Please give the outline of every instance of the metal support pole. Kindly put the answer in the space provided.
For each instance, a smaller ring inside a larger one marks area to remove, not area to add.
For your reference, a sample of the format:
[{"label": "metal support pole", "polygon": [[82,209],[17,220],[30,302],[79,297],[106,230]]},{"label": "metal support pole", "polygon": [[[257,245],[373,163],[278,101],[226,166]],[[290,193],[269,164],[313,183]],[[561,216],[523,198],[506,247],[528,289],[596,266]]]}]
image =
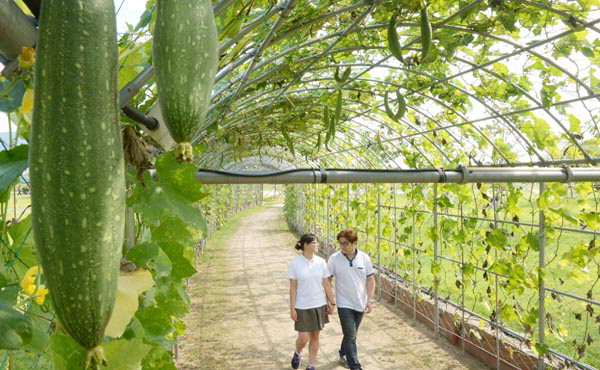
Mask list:
[{"label": "metal support pole", "polygon": [[[539,323],[538,332],[538,342],[545,345],[545,282],[543,276],[543,272],[545,268],[546,225],[545,224],[545,216],[544,211],[540,208],[539,215],[539,270],[538,274],[539,282],[539,296],[538,319]],[[545,362],[543,354],[539,356],[539,361],[538,366],[540,370],[545,369]],[[545,183],[539,183],[539,195],[541,197],[545,189]]]},{"label": "metal support pole", "polygon": [[[433,215],[434,229],[435,235],[433,243],[434,255],[434,264],[438,264],[438,203],[438,185],[434,183],[433,188],[433,203]],[[434,323],[434,333],[436,338],[439,338],[440,327],[439,324],[439,306],[438,293],[439,277],[436,273],[434,276],[434,306],[435,310]]]},{"label": "metal support pole", "polygon": [[318,210],[317,193],[317,189],[316,184],[314,187],[313,185],[314,193],[313,213],[313,233],[317,234],[317,224]]},{"label": "metal support pole", "polygon": [[365,184],[365,210],[366,214],[365,221],[366,219],[365,231],[366,235],[365,248],[365,252],[366,250],[368,245],[369,237],[369,231],[368,233],[369,223],[368,204],[369,203],[368,192],[369,184]]},{"label": "metal support pole", "polygon": [[[440,182],[440,173],[435,169],[405,170],[363,170],[341,169],[297,169],[292,171],[272,172],[259,172],[255,171],[237,172],[227,172],[202,169],[196,173],[196,180],[206,184],[229,183],[260,183],[281,184],[304,183],[320,183],[324,180],[330,184],[353,183],[436,183]],[[471,167],[463,167],[453,170],[444,170],[446,182],[451,183],[470,183],[521,182],[525,183],[542,182],[588,182],[600,181],[600,168],[595,167],[577,168],[572,168],[568,167],[549,168],[514,167],[508,168]]]},{"label": "metal support pole", "polygon": [[331,253],[330,248],[330,198],[328,195],[326,205],[326,220],[327,226],[326,235],[326,247],[327,251],[326,254],[328,257]]},{"label": "metal support pole", "polygon": [[377,286],[378,290],[378,300],[381,300],[382,287],[381,286],[381,229],[381,212],[382,208],[381,207],[380,194],[378,191],[377,196],[377,211],[378,215],[377,220],[377,234],[378,232],[377,241],[377,263],[379,267],[379,272],[377,276],[378,278]]},{"label": "metal support pole", "polygon": [[[397,212],[396,189],[396,184],[392,184],[393,193],[394,225],[394,254],[393,271],[395,275],[397,272],[397,254],[398,250],[397,243],[397,226],[398,222],[397,217]],[[396,306],[398,303],[398,283],[394,281],[394,305]]]},{"label": "metal support pole", "polygon": [[350,227],[350,212],[349,207],[350,199],[350,184],[347,184],[346,205],[346,226],[343,228],[347,228]]},{"label": "metal support pole", "polygon": [[[461,267],[464,266],[464,245],[461,245],[461,257],[460,261],[461,271],[461,309],[462,313],[461,332],[462,341],[461,342],[462,346],[462,350],[465,351],[465,324],[466,320],[465,315],[465,288],[464,269]],[[461,218],[460,219],[460,226],[462,230],[464,225],[462,216],[463,212],[462,201],[459,205],[459,210]]]},{"label": "metal support pole", "polygon": [[413,309],[413,319],[416,319],[416,313],[417,309],[416,306],[417,302],[416,283],[416,231],[415,233],[416,225],[416,207],[414,201],[414,185],[411,185],[412,219],[412,248],[411,252],[412,258],[412,271]]},{"label": "metal support pole", "polygon": [[[499,291],[499,279],[497,274],[494,274],[495,286],[495,315],[494,328],[496,340],[496,368],[500,369],[501,354],[500,349],[500,320],[501,312],[500,314]],[[497,207],[499,198],[499,194],[496,193],[497,184],[493,184],[492,187],[493,194],[492,198],[494,215],[494,228],[498,228],[498,216]],[[498,260],[498,251],[495,247],[494,258],[495,258],[494,263]]]}]

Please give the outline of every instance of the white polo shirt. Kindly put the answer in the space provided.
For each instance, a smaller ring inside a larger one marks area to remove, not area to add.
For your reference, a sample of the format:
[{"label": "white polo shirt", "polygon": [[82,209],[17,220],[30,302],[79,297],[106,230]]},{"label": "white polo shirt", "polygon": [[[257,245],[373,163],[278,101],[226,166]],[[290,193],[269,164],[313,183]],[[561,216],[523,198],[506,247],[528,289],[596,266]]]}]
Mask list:
[{"label": "white polo shirt", "polygon": [[344,254],[340,251],[334,253],[330,256],[327,264],[329,271],[335,278],[335,286],[337,307],[348,308],[362,312],[364,312],[367,302],[366,278],[374,274],[372,263],[370,257],[365,253],[356,249],[355,257],[351,260]]},{"label": "white polo shirt", "polygon": [[307,259],[304,255],[300,255],[291,262],[288,268],[288,278],[293,279],[297,281],[297,293],[296,297],[295,308],[300,309],[306,309],[320,307],[326,304],[325,292],[323,285],[323,280],[331,275],[327,269],[327,265],[324,259],[315,255],[311,260]]}]

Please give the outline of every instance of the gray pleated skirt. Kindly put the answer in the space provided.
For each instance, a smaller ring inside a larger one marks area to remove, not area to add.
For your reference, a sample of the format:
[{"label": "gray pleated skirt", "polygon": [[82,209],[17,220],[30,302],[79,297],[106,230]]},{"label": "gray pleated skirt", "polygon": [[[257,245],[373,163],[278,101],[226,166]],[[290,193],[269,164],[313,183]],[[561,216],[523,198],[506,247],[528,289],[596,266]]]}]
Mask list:
[{"label": "gray pleated skirt", "polygon": [[296,309],[298,319],[294,325],[295,330],[299,332],[306,332],[319,331],[324,328],[325,324],[329,322],[328,316],[326,313],[326,305],[320,307],[307,309]]}]

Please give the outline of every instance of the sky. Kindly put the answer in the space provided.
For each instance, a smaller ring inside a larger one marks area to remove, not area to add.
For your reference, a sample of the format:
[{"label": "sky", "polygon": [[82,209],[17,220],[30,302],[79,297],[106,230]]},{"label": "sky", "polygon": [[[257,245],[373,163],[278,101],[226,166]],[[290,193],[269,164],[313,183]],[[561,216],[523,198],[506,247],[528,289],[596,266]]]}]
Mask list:
[{"label": "sky", "polygon": [[[144,11],[146,2],[145,0],[114,0],[115,4],[115,9],[120,9],[117,15],[117,32],[122,33],[127,30],[127,23],[134,25],[136,25],[140,16]],[[7,115],[1,112],[0,113],[0,133],[8,132],[8,122]],[[0,63],[0,71],[4,68]]]}]

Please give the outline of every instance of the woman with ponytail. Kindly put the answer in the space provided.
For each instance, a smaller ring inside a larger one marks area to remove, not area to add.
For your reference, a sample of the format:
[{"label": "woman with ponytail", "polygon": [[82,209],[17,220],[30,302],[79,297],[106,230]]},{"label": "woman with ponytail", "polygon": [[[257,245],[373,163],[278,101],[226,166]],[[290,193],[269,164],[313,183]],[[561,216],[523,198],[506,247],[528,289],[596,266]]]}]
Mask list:
[{"label": "woman with ponytail", "polygon": [[308,343],[309,361],[306,370],[315,370],[316,361],[319,345],[319,338],[320,332],[328,321],[327,314],[332,313],[335,302],[329,279],[330,274],[324,259],[316,255],[318,248],[318,238],[313,234],[304,234],[294,247],[303,253],[291,262],[288,269],[288,277],[290,281],[290,315],[298,335],[296,342],[296,349],[292,358],[291,365],[294,370],[299,368],[303,349]]}]

